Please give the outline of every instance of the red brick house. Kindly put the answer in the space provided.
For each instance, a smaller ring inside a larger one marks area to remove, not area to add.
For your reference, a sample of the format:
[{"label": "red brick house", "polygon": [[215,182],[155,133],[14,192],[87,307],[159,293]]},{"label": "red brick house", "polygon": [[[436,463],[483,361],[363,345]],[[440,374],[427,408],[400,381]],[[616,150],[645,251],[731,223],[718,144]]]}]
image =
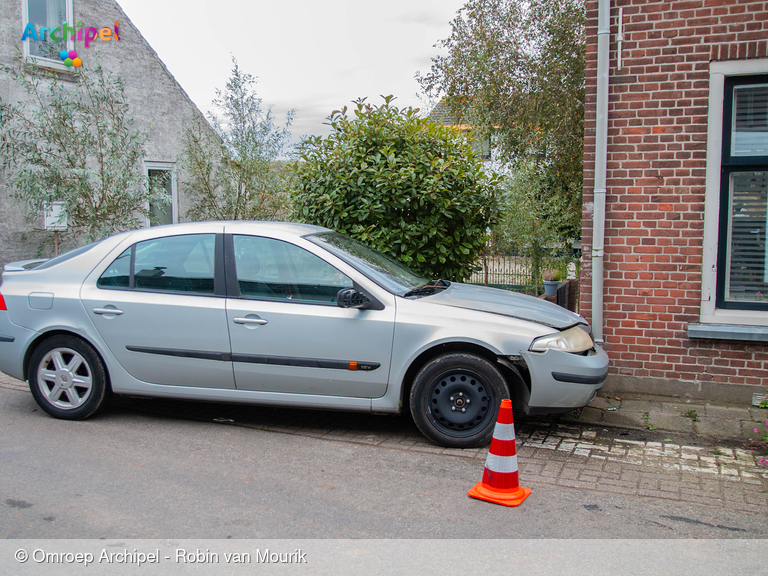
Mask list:
[{"label": "red brick house", "polygon": [[613,363],[607,390],[638,391],[750,402],[754,393],[765,393],[768,381],[768,2],[751,0],[588,0],[583,236],[583,263],[580,309],[593,322],[596,338],[603,341]]}]

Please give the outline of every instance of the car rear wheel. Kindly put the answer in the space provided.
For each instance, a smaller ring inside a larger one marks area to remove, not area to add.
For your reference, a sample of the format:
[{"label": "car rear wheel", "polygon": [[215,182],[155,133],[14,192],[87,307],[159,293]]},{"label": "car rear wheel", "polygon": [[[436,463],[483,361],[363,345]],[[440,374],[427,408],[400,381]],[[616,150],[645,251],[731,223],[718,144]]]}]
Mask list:
[{"label": "car rear wheel", "polygon": [[491,440],[501,399],[510,397],[504,378],[494,365],[482,357],[465,353],[449,353],[435,358],[429,362],[417,373],[411,389],[410,406],[413,419],[420,431],[429,439],[442,446],[460,448],[467,448],[485,445]]},{"label": "car rear wheel", "polygon": [[88,418],[101,408],[107,396],[106,372],[102,361],[94,349],[87,343],[79,338],[72,336],[61,335],[52,337],[42,342],[31,356],[28,373],[30,389],[35,400],[44,411],[57,418],[75,420]]}]

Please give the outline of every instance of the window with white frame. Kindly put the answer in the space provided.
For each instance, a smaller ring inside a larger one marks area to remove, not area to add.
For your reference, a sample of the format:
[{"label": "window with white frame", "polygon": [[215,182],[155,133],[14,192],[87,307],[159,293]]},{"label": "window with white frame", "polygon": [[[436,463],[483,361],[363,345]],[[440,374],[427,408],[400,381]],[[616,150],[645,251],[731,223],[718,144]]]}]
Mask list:
[{"label": "window with white frame", "polygon": [[729,62],[712,62],[710,69],[710,87],[702,293],[701,323],[768,326],[768,59]]},{"label": "window with white frame", "polygon": [[25,57],[36,62],[41,65],[68,70],[59,55],[62,50],[74,50],[75,23],[74,19],[73,0],[22,0],[23,25],[22,33],[27,30],[29,23],[33,27],[35,34],[25,39],[23,43],[23,53]]},{"label": "window with white frame", "polygon": [[724,309],[768,310],[768,244],[766,236],[768,229],[768,75],[731,77],[725,78],[723,114],[723,151],[721,165],[721,188],[716,307]]},{"label": "window with white frame", "polygon": [[174,163],[152,162],[144,162],[146,175],[151,186],[158,191],[163,198],[156,200],[150,200],[148,207],[149,217],[146,226],[152,226],[178,223],[178,195],[176,187],[175,168]]}]

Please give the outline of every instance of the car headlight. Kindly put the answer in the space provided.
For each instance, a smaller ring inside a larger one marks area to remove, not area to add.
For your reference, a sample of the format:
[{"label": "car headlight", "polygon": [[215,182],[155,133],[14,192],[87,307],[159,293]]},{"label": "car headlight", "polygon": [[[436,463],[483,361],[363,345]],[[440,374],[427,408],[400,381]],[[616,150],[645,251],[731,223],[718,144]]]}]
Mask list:
[{"label": "car headlight", "polygon": [[594,345],[590,335],[580,327],[576,326],[561,332],[540,337],[533,341],[530,350],[537,352],[544,352],[549,349],[559,350],[574,353],[579,353],[591,349]]}]

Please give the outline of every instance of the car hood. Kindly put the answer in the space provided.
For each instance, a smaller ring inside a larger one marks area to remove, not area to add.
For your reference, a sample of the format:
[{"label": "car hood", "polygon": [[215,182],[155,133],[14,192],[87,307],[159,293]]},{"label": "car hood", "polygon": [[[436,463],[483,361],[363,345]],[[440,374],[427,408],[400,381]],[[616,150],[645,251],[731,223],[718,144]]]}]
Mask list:
[{"label": "car hood", "polygon": [[577,324],[587,324],[581,316],[550,302],[527,295],[500,289],[454,282],[446,289],[423,298],[431,304],[449,306],[498,314],[537,323],[562,330]]}]

